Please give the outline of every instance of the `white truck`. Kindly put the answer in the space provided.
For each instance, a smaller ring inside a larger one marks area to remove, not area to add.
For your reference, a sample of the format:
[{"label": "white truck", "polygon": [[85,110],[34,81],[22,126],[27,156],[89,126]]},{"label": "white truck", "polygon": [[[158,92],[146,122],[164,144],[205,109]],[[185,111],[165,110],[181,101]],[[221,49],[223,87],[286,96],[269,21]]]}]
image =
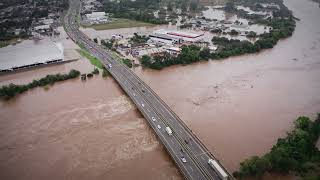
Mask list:
[{"label": "white truck", "polygon": [[168,135],[172,135],[172,131],[170,127],[166,127],[165,129],[168,134]]},{"label": "white truck", "polygon": [[211,159],[210,160],[209,158],[208,163],[217,173],[222,180],[228,180],[228,175],[224,170],[215,160]]}]

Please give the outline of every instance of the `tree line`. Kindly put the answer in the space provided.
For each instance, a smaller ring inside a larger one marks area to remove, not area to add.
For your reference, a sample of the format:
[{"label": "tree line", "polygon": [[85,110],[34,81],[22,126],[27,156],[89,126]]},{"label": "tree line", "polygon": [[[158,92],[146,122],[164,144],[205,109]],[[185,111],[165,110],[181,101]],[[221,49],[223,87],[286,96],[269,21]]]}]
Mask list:
[{"label": "tree line", "polygon": [[181,48],[181,52],[177,55],[173,55],[166,52],[164,54],[158,55],[151,57],[147,55],[142,56],[140,60],[141,64],[145,67],[146,67],[159,70],[165,67],[177,64],[188,64],[196,62],[203,60],[208,60],[210,57],[210,50],[206,48],[205,48],[201,50],[201,48],[195,45],[191,45],[187,46],[182,46]]},{"label": "tree line", "polygon": [[8,85],[5,85],[0,88],[0,98],[3,99],[9,99],[13,97],[18,94],[20,94],[36,87],[42,87],[48,85],[53,85],[55,82],[62,81],[78,77],[80,74],[80,72],[76,70],[70,70],[70,72],[66,74],[60,74],[60,73],[53,75],[48,75],[38,80],[33,80],[32,82],[25,85],[17,85],[12,83]]},{"label": "tree line", "polygon": [[286,138],[279,138],[276,143],[271,149],[268,153],[260,157],[254,156],[241,162],[239,171],[234,172],[233,175],[237,178],[241,179],[246,177],[250,177],[261,178],[265,173],[270,172],[285,174],[292,173],[305,179],[320,179],[320,151],[316,148],[315,144],[320,134],[320,114],[319,114],[315,121],[311,121],[308,117],[300,117],[294,122],[295,126],[293,130],[287,134]]}]

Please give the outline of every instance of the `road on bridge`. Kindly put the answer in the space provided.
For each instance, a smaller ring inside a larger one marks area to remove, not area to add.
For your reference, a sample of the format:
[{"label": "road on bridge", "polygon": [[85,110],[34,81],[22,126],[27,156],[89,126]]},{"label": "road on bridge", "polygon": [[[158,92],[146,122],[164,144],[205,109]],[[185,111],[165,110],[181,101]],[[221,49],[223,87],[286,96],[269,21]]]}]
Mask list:
[{"label": "road on bridge", "polygon": [[[65,14],[63,21],[64,27],[69,37],[75,42],[94,56],[101,60],[110,73],[136,105],[158,137],[174,161],[185,178],[186,179],[194,179],[198,180],[207,179],[222,179],[218,172],[215,171],[208,163],[208,159],[213,159],[219,162],[208,150],[204,145],[192,132],[185,124],[155,92],[147,85],[133,72],[119,61],[113,58],[110,51],[101,47],[79,30],[78,20],[80,5],[80,0],[70,0],[69,10]],[[227,174],[229,179],[234,179],[229,172],[219,163],[222,168]],[[172,131],[171,135],[166,131],[166,127],[170,127]]]}]

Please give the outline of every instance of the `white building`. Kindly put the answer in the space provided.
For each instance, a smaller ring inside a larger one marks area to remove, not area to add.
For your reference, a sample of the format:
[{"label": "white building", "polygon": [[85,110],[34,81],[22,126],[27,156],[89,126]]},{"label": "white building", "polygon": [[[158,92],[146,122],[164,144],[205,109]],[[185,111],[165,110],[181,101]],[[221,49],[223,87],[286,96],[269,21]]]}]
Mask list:
[{"label": "white building", "polygon": [[170,53],[168,54],[176,55],[180,53],[181,52],[181,48],[177,47],[168,47],[167,49],[166,47],[166,52]]},{"label": "white building", "polygon": [[155,33],[156,34],[149,35],[150,40],[148,40],[154,43],[169,45],[171,45],[182,42],[182,38],[172,37],[165,34],[161,34]]},{"label": "white building", "polygon": [[198,42],[204,39],[204,33],[200,33],[190,32],[183,31],[167,30],[161,29],[156,31],[155,30],[154,34],[166,35],[167,36],[176,39],[181,39],[185,42]]},{"label": "white building", "polygon": [[108,22],[108,19],[105,12],[93,12],[89,14],[85,14],[86,19],[87,23],[94,24],[99,24]]},{"label": "white building", "polygon": [[50,29],[50,25],[38,25],[40,26],[35,26],[34,29],[36,31],[49,31]]},{"label": "white building", "polygon": [[52,19],[44,19],[40,20],[40,22],[46,25],[49,25],[53,23],[55,21]]}]

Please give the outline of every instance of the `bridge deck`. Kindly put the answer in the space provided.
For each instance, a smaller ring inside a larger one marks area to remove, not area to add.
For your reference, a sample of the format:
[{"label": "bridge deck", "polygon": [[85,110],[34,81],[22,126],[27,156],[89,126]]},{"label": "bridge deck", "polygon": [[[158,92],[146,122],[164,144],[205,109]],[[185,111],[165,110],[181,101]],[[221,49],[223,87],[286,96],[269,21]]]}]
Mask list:
[{"label": "bridge deck", "polygon": [[[83,33],[79,31],[76,19],[80,5],[79,0],[70,0],[70,7],[64,18],[64,23],[65,29],[70,38],[87,50],[94,56],[100,59],[107,68],[110,73],[136,105],[147,121],[149,125],[154,131],[186,179],[221,179],[215,171],[209,166],[208,162],[209,158],[217,160],[209,151],[205,146],[192,132],[186,125],[170,108],[161,98],[132,71],[112,57],[110,52],[102,48],[95,43]],[[174,131],[172,135],[168,134],[164,128],[169,127]],[[229,173],[229,179],[233,179]],[[183,157],[187,162],[183,162]],[[109,65],[113,66],[110,69]]]}]

